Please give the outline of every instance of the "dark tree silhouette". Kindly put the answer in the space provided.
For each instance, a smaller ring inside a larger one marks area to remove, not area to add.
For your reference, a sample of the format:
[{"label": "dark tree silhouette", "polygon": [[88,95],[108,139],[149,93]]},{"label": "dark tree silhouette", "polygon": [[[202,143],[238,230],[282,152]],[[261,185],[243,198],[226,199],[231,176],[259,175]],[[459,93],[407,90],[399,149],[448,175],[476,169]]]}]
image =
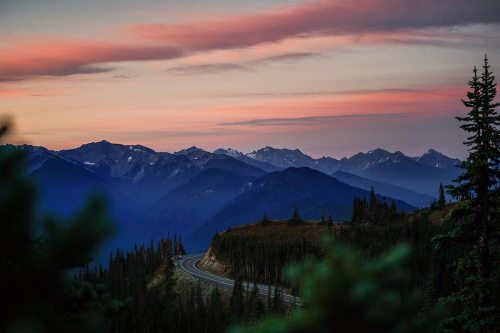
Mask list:
[{"label": "dark tree silhouette", "polygon": [[443,185],[444,184],[440,183],[439,190],[439,196],[438,198],[437,205],[439,208],[443,208],[446,204],[445,190]]},{"label": "dark tree silhouette", "polygon": [[468,250],[456,263],[456,291],[445,300],[458,307],[458,314],[448,322],[454,329],[469,332],[495,332],[500,325],[500,308],[498,304],[500,289],[498,282],[500,275],[499,265],[500,261],[498,239],[499,219],[500,141],[500,117],[496,110],[500,104],[494,102],[497,93],[495,80],[485,55],[483,69],[480,77],[474,66],[472,78],[469,82],[470,90],[462,104],[470,110],[465,117],[456,117],[462,123],[460,127],[470,135],[464,143],[469,149],[469,157],[460,165],[464,172],[455,180],[455,184],[449,187],[450,194],[462,200],[460,206],[452,212],[451,217],[462,221],[449,233],[436,238],[437,246],[459,246]]},{"label": "dark tree silhouette", "polygon": [[[111,223],[106,214],[103,202],[97,199],[91,199],[80,213],[68,221],[62,221],[54,217],[41,217],[36,210],[36,189],[26,175],[26,156],[22,150],[7,151],[7,147],[1,146],[0,151],[0,260],[2,267],[0,278],[0,291],[3,308],[0,320],[0,332],[100,332],[109,329],[108,314],[112,314],[119,310],[121,304],[114,302],[103,292],[94,287],[89,283],[75,280],[68,276],[67,270],[86,264],[90,261],[98,246],[109,234],[112,228]],[[0,128],[0,140],[7,132],[7,126]],[[35,233],[41,226],[44,230],[40,237],[34,238]]]},{"label": "dark tree silhouette", "polygon": [[289,220],[291,224],[297,224],[303,222],[303,221],[300,215],[299,209],[297,208],[298,207],[294,208],[291,219]]}]

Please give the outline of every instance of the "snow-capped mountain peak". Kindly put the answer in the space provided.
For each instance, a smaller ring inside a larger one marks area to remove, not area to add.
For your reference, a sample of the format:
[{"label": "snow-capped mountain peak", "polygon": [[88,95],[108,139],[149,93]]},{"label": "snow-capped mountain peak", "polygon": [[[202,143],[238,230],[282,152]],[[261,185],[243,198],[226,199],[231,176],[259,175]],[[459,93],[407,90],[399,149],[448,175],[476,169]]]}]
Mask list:
[{"label": "snow-capped mountain peak", "polygon": [[420,156],[412,158],[419,163],[424,164],[428,166],[436,168],[445,169],[451,168],[457,166],[460,162],[460,160],[455,158],[451,158],[433,149],[430,149]]},{"label": "snow-capped mountain peak", "polygon": [[215,149],[214,154],[219,154],[228,156],[233,157],[238,157],[244,155],[243,153],[239,151],[232,148],[222,149],[224,148],[220,148],[216,150]]}]

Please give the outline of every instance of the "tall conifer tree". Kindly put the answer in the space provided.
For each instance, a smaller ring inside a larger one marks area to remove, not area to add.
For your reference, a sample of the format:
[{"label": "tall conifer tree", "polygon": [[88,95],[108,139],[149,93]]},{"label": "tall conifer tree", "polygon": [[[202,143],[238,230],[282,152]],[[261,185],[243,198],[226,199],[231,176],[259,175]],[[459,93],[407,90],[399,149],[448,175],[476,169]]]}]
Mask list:
[{"label": "tall conifer tree", "polygon": [[446,202],[445,192],[444,187],[442,183],[440,183],[439,190],[439,192],[438,203],[437,203],[440,208],[443,208],[445,206]]},{"label": "tall conifer tree", "polygon": [[455,180],[455,185],[449,187],[449,193],[463,202],[451,215],[460,218],[461,222],[450,233],[437,237],[438,244],[456,245],[463,249],[468,247],[467,254],[456,262],[457,272],[457,291],[445,300],[458,306],[459,312],[449,323],[453,328],[469,332],[494,332],[500,326],[500,308],[497,303],[500,292],[497,280],[500,274],[498,269],[500,248],[498,243],[499,205],[500,155],[500,117],[495,109],[500,105],[495,99],[497,93],[495,80],[485,55],[482,74],[478,77],[477,68],[473,68],[473,76],[469,83],[470,90],[463,104],[470,110],[466,116],[456,118],[463,124],[459,126],[469,134],[464,144],[469,148],[469,156],[461,165],[465,172]]}]

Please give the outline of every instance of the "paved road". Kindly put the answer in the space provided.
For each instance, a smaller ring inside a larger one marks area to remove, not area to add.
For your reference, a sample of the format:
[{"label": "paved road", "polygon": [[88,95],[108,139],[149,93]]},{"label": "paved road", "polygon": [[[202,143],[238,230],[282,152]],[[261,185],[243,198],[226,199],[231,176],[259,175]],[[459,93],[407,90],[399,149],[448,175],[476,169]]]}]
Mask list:
[{"label": "paved road", "polygon": [[[225,278],[202,270],[198,268],[197,264],[202,258],[204,254],[197,254],[193,255],[186,255],[181,259],[177,261],[179,268],[183,271],[202,281],[219,286],[219,288],[227,290],[231,290],[233,288],[235,281],[231,279]],[[257,284],[260,295],[267,298],[269,286],[264,284]],[[300,299],[294,296],[289,294],[283,293],[282,295],[284,301],[289,302],[299,301]],[[253,283],[247,283],[243,283],[245,289],[247,288],[251,290],[253,287]],[[271,286],[271,292],[274,296],[274,288],[275,287]]]}]

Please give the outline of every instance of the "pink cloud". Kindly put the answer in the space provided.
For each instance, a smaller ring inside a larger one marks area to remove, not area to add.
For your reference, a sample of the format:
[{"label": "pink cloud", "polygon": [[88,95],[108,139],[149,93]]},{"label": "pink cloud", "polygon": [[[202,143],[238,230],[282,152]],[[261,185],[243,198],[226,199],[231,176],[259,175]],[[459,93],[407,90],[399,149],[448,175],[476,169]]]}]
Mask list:
[{"label": "pink cloud", "polygon": [[26,41],[14,42],[12,47],[0,48],[0,81],[18,80],[36,76],[64,76],[74,74],[82,74],[99,73],[109,71],[111,68],[96,66],[104,63],[130,61],[140,61],[170,59],[179,57],[183,55],[183,51],[178,48],[169,46],[151,46],[71,40],[47,39],[38,39],[34,41]]},{"label": "pink cloud", "polygon": [[[366,43],[420,43],[436,45],[447,45],[447,34],[431,34],[421,30],[430,27],[445,27],[478,23],[499,23],[500,4],[499,0],[483,0],[473,4],[468,0],[318,0],[296,5],[283,6],[272,10],[256,14],[240,14],[217,20],[201,20],[197,18],[182,24],[147,24],[130,26],[125,30],[131,35],[155,44],[137,44],[89,41],[76,39],[39,38],[32,40],[19,40],[3,38],[4,47],[0,47],[0,81],[16,81],[41,76],[65,76],[75,74],[93,74],[107,72],[113,68],[101,65],[114,62],[164,60],[194,55],[199,51],[232,50],[251,47],[275,45],[275,50],[280,49],[279,44],[292,40],[305,40],[320,36],[335,36],[340,44],[361,42]],[[282,45],[282,52],[269,55],[279,58],[281,54],[293,52]]]},{"label": "pink cloud", "polygon": [[204,21],[182,24],[148,24],[129,27],[128,32],[138,37],[163,42],[196,51],[205,50],[249,47],[263,43],[272,43],[291,37],[307,37],[312,35],[387,32],[435,27],[462,25],[477,23],[485,23],[500,22],[500,18],[496,14],[500,9],[500,3],[495,0],[488,0],[472,3],[468,0],[422,0],[414,1],[392,0],[323,0],[310,2],[304,4],[281,7],[272,11],[257,14],[233,16],[225,19]]}]

